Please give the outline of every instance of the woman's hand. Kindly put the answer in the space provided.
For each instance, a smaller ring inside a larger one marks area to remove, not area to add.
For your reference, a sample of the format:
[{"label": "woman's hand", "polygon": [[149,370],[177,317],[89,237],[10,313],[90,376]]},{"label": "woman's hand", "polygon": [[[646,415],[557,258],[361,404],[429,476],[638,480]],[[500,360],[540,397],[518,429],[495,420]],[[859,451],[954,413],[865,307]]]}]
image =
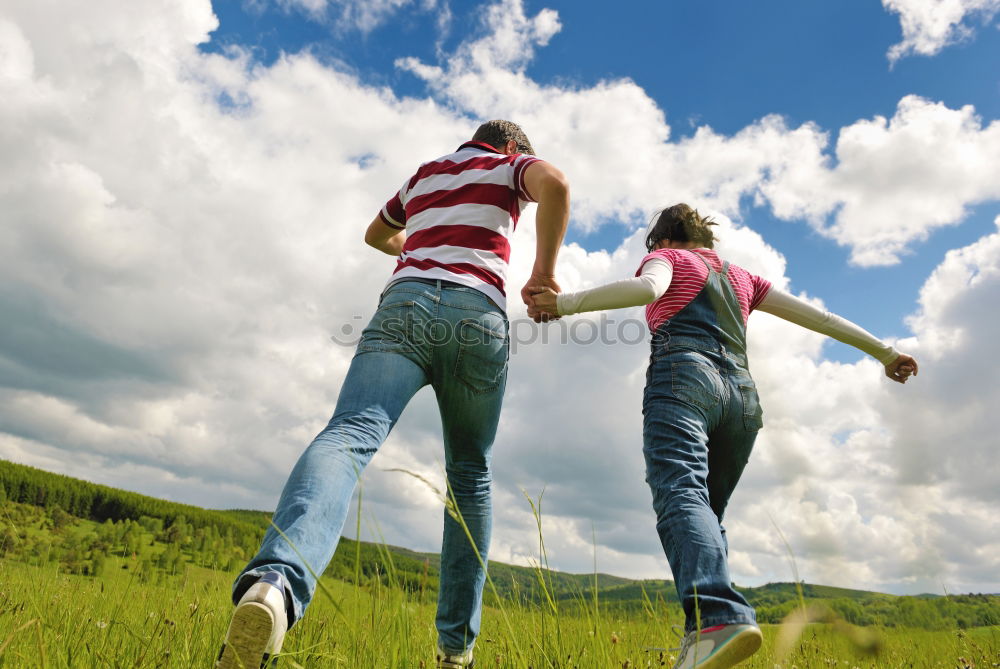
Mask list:
[{"label": "woman's hand", "polygon": [[897,358],[890,363],[885,365],[885,373],[888,378],[899,383],[905,383],[911,375],[916,376],[918,372],[918,365],[914,358],[905,354],[899,354]]},{"label": "woman's hand", "polygon": [[559,320],[555,311],[547,312],[532,308],[532,295],[538,292],[549,290],[555,294],[561,291],[561,290],[553,275],[546,275],[533,273],[521,291],[522,300],[528,308],[528,314],[536,323],[541,322],[547,322],[551,320]]},{"label": "woman's hand", "polygon": [[528,314],[537,322],[540,320],[535,316],[544,315],[543,322],[549,320],[553,320],[558,317],[557,300],[557,293],[550,288],[545,288],[537,292],[532,293],[530,297],[530,301],[528,305]]}]

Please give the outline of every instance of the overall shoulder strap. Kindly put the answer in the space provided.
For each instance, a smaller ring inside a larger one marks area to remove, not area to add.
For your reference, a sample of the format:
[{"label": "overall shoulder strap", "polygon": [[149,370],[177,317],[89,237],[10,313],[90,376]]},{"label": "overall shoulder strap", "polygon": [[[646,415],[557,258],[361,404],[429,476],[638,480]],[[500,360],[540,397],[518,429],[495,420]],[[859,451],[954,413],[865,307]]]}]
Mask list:
[{"label": "overall shoulder strap", "polygon": [[711,265],[701,254],[697,253],[692,250],[691,253],[696,257],[704,263],[710,274],[716,273],[714,269]]}]

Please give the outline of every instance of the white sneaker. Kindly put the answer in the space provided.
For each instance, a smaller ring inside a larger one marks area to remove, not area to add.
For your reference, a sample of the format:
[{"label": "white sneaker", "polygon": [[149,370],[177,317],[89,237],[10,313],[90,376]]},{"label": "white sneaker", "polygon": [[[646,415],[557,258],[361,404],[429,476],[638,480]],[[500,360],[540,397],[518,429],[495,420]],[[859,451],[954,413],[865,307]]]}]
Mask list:
[{"label": "white sneaker", "polygon": [[762,636],[758,626],[747,624],[716,625],[702,630],[700,634],[696,631],[689,632],[684,638],[678,659],[673,669],[726,669],[735,665],[749,657],[759,649],[762,641]]},{"label": "white sneaker", "polygon": [[216,669],[263,669],[273,655],[280,651],[288,623],[282,575],[276,572],[268,572],[249,588],[237,604],[224,642],[215,665]]},{"label": "white sneaker", "polygon": [[473,652],[471,648],[460,654],[448,654],[439,647],[437,654],[437,665],[438,669],[471,669],[474,667]]}]

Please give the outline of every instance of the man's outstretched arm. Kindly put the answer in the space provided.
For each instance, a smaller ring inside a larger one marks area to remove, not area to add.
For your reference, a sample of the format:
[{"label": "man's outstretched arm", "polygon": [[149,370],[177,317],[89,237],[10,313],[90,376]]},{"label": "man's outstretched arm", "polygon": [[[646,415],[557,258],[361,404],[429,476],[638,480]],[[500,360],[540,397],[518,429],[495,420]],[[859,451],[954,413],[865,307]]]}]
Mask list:
[{"label": "man's outstretched arm", "polygon": [[365,243],[391,256],[399,256],[403,249],[406,239],[406,230],[395,228],[383,221],[381,213],[376,215],[368,227],[365,234]]},{"label": "man's outstretched arm", "polygon": [[531,276],[521,292],[522,299],[526,305],[530,304],[532,294],[548,287],[559,293],[559,287],[555,280],[555,268],[557,256],[568,224],[570,203],[569,184],[562,172],[546,161],[533,162],[525,171],[524,178],[525,189],[538,204],[536,215],[536,254]]}]

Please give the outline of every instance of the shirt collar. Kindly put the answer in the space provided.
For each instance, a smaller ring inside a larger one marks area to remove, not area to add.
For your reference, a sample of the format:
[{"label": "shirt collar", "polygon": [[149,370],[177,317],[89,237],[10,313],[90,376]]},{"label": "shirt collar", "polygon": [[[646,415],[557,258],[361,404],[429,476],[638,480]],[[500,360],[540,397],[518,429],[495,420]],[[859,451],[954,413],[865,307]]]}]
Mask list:
[{"label": "shirt collar", "polygon": [[501,152],[495,148],[488,144],[484,142],[474,141],[469,141],[464,143],[460,146],[458,150],[461,150],[467,148],[474,148],[500,154]]}]

